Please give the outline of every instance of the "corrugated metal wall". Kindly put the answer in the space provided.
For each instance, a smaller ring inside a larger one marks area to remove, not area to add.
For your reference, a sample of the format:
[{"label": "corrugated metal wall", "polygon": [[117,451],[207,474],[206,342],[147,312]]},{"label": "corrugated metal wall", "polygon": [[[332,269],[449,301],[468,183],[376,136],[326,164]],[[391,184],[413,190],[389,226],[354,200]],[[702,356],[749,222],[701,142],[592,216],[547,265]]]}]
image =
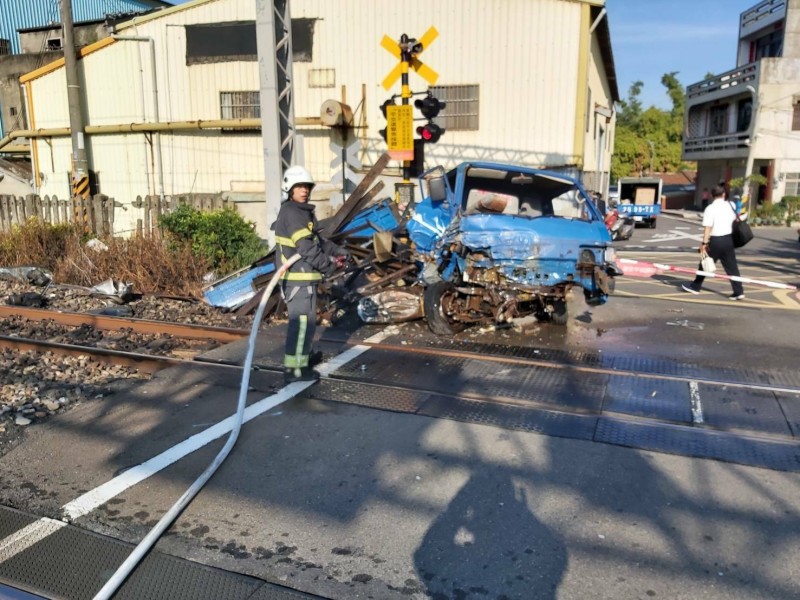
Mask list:
[{"label": "corrugated metal wall", "polygon": [[[347,85],[347,96],[354,109],[360,97],[361,83],[367,86],[367,111],[373,157],[384,142],[376,133],[385,124],[378,106],[390,95],[379,84],[397,62],[379,44],[384,33],[397,40],[404,33],[419,38],[433,24],[440,35],[420,57],[440,74],[438,85],[480,84],[480,131],[448,131],[438,144],[426,146],[426,161],[452,163],[471,158],[506,160],[538,166],[563,164],[572,155],[576,102],[579,27],[581,4],[559,0],[439,0],[432,2],[418,0],[396,3],[355,0],[334,3],[327,0],[292,0],[293,17],[317,18],[312,63],[294,63],[296,115],[316,114],[325,98],[339,98],[341,84]],[[308,70],[334,67],[336,83],[335,89],[308,88]],[[306,147],[306,163],[316,170],[324,170],[330,158]],[[409,83],[414,91],[424,91],[429,84],[412,72]],[[399,83],[392,91],[399,94]]]},{"label": "corrugated metal wall", "polygon": [[[397,61],[379,45],[384,33],[395,39],[404,33],[418,38],[433,24],[440,35],[420,57],[440,74],[438,85],[480,85],[480,131],[448,131],[438,144],[426,146],[426,163],[451,166],[467,159],[507,161],[535,166],[557,166],[572,162],[578,92],[577,72],[581,3],[561,0],[409,0],[403,4],[365,0],[292,0],[293,18],[315,18],[312,62],[294,63],[295,116],[318,116],[321,104],[328,98],[340,99],[345,85],[348,102],[359,116],[362,84],[366,89],[368,165],[386,148],[377,131],[385,125],[379,106],[389,94],[379,85]],[[217,0],[142,22],[119,32],[123,35],[152,36],[156,41],[159,104],[161,121],[220,119],[220,91],[256,91],[260,86],[257,61],[186,65],[186,24],[255,20],[254,0]],[[162,134],[166,193],[263,190],[263,152],[260,134],[200,132]],[[150,55],[146,43],[119,41],[80,60],[88,90],[89,125],[147,121],[153,120]],[[104,191],[129,208],[118,215],[116,229],[131,230],[140,214],[129,205],[139,195],[156,192],[151,138],[140,135],[92,136],[89,155]],[[37,127],[65,126],[68,122],[63,68],[32,82]],[[66,194],[70,141],[64,138],[40,146],[40,164],[45,176],[42,194]],[[304,139],[305,164],[319,181],[327,181],[332,173],[329,129],[298,128]],[[310,69],[333,69],[333,87],[309,88]],[[412,72],[410,79],[412,90],[424,91],[429,84]],[[596,101],[608,93],[600,88],[593,96]],[[400,93],[399,82],[391,92]],[[590,138],[586,148],[594,151]]]},{"label": "corrugated metal wall", "polygon": [[[19,53],[18,29],[38,27],[61,21],[60,15],[59,0],[1,0],[0,5],[0,38],[7,39],[11,42],[11,54]],[[73,14],[73,20],[77,22],[101,19],[107,14],[133,12],[149,10],[153,7],[135,0],[72,0]]]}]

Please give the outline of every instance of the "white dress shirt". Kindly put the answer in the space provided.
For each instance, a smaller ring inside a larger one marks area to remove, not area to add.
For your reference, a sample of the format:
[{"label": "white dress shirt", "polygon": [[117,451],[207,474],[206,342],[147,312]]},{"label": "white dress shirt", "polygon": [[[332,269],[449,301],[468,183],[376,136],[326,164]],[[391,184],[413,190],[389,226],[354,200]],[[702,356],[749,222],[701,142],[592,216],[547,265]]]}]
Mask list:
[{"label": "white dress shirt", "polygon": [[708,205],[704,211],[702,227],[711,227],[710,237],[715,237],[729,235],[732,233],[732,224],[736,217],[735,209],[733,204],[721,198],[718,198]]}]

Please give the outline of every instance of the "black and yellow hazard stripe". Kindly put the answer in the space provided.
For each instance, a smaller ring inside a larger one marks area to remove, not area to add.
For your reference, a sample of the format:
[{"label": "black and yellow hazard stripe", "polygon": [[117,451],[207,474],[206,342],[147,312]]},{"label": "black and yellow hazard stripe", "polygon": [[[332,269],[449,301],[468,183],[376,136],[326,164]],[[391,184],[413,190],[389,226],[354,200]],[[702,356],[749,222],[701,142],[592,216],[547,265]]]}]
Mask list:
[{"label": "black and yellow hazard stripe", "polygon": [[88,200],[90,193],[90,181],[88,175],[84,175],[73,179],[72,192],[73,197],[80,197]]}]

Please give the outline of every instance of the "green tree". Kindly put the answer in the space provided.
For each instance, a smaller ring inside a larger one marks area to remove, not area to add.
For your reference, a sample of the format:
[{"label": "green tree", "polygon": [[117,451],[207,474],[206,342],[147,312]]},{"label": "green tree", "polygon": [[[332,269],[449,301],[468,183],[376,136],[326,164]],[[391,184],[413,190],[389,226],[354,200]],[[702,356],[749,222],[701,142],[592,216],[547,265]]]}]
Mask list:
[{"label": "green tree", "polygon": [[636,81],[630,86],[627,100],[621,100],[617,121],[618,126],[623,126],[633,130],[637,129],[642,112],[642,104],[639,98],[644,83],[640,81]]},{"label": "green tree", "polygon": [[618,112],[614,154],[612,158],[611,169],[612,180],[627,176],[635,176],[649,172],[651,163],[651,142],[653,150],[652,164],[654,172],[672,172],[693,168],[692,164],[683,162],[681,158],[682,148],[683,121],[685,108],[685,93],[682,85],[677,77],[678,72],[671,72],[663,75],[661,80],[672,103],[672,109],[668,111],[652,106],[644,110],[640,98],[643,85],[640,81],[634,82],[629,89],[627,99],[619,102],[620,107]]}]

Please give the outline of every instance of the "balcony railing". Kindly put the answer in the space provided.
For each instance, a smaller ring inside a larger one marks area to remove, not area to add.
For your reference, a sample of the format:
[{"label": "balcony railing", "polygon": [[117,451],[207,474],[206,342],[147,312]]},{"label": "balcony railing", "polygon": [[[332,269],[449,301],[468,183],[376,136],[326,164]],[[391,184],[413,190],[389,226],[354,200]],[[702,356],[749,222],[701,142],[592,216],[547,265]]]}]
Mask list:
[{"label": "balcony railing", "polygon": [[766,0],[741,14],[740,23],[740,33],[741,37],[746,37],[752,32],[774,23],[780,20],[785,16],[786,10],[786,0]]},{"label": "balcony railing", "polygon": [[[715,152],[745,151],[749,148],[750,140],[750,134],[747,132],[733,133],[723,135],[698,138],[684,140],[683,146],[684,154],[687,158],[700,153]],[[746,155],[746,151],[741,154]]]},{"label": "balcony railing", "polygon": [[739,67],[687,87],[686,99],[688,104],[695,104],[742,92],[744,85],[749,84],[756,88],[759,72],[759,62],[754,62]]}]

